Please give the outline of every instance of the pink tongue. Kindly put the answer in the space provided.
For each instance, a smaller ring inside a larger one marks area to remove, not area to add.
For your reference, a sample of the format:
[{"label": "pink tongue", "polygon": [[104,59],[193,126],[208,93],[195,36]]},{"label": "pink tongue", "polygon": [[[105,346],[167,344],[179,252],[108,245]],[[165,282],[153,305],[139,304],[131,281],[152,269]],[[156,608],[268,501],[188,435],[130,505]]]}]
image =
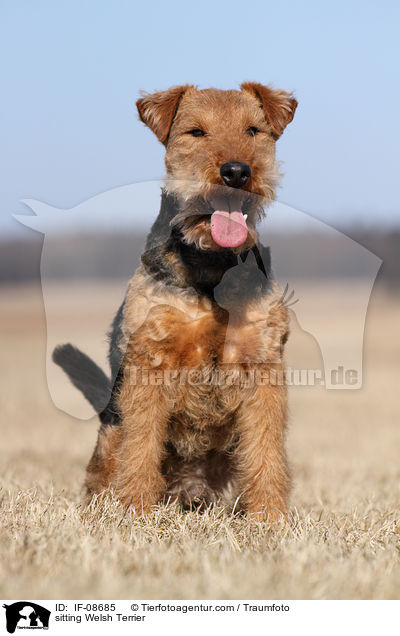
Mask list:
[{"label": "pink tongue", "polygon": [[248,231],[244,217],[242,213],[237,211],[229,213],[228,211],[222,210],[215,210],[211,217],[211,233],[215,242],[222,247],[227,247],[232,248],[237,247],[243,244],[247,237]]}]

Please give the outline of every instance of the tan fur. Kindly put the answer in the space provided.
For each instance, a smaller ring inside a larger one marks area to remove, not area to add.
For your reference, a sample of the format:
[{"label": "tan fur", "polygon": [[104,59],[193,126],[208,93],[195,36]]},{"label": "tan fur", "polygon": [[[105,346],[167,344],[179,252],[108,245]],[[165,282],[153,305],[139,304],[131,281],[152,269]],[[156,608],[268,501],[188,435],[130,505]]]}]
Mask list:
[{"label": "tan fur", "polygon": [[[288,313],[277,286],[273,283],[268,294],[250,304],[236,305],[234,312],[229,312],[189,287],[186,268],[171,261],[176,270],[177,286],[169,286],[157,281],[141,265],[131,281],[126,296],[123,328],[126,350],[123,366],[124,376],[118,402],[122,418],[122,427],[100,430],[98,443],[88,467],[86,483],[89,496],[111,485],[124,505],[133,505],[140,514],[167,496],[178,497],[184,503],[200,500],[208,502],[220,498],[231,504],[238,497],[243,508],[257,519],[276,519],[286,511],[290,483],[284,449],[284,437],[287,415],[286,386],[268,384],[248,385],[241,379],[244,371],[264,374],[283,373],[282,349],[288,333]],[[226,161],[239,160],[251,164],[252,177],[244,189],[257,194],[259,199],[249,213],[249,238],[238,251],[251,247],[257,240],[255,224],[260,214],[260,204],[273,199],[277,176],[274,140],[293,116],[296,102],[289,94],[246,82],[240,91],[198,90],[190,85],[143,97],[138,103],[140,117],[166,145],[167,189],[177,197],[183,210],[199,206],[199,216],[179,219],[186,241],[204,249],[219,249],[211,237],[209,219],[200,215],[202,202],[221,182],[219,166]],[[230,380],[222,383],[187,381],[196,377],[212,378],[217,370],[229,375]],[[137,380],[150,371],[161,383],[147,384]],[[195,138],[185,133],[195,127],[208,131],[205,137]],[[248,126],[256,126],[260,132],[254,137],[244,134]]]}]

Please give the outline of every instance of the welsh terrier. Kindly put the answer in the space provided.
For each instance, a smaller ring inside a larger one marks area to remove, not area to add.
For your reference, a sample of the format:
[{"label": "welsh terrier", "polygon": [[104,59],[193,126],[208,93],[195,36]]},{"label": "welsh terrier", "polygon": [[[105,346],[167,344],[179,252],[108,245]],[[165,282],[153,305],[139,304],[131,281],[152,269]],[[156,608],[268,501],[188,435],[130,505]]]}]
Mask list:
[{"label": "welsh terrier", "polygon": [[52,356],[97,410],[109,390],[107,405],[99,414],[101,422],[96,447],[87,467],[85,484],[87,499],[111,487],[122,504],[133,506],[138,513],[147,513],[156,503],[174,498],[184,507],[219,501],[248,513],[252,518],[274,521],[286,512],[290,481],[284,446],[287,415],[286,383],[276,380],[284,375],[283,346],[287,339],[289,318],[286,303],[271,275],[269,250],[260,244],[255,226],[263,214],[263,207],[273,200],[278,175],[274,144],[294,115],[297,102],[290,93],[247,81],[239,90],[200,90],[190,85],[172,87],[165,91],[147,94],[137,101],[139,116],[165,147],[166,180],[160,211],[148,237],[140,265],[129,284],[125,299],[113,322],[110,340],[111,381],[88,357],[70,345],[58,346]]}]

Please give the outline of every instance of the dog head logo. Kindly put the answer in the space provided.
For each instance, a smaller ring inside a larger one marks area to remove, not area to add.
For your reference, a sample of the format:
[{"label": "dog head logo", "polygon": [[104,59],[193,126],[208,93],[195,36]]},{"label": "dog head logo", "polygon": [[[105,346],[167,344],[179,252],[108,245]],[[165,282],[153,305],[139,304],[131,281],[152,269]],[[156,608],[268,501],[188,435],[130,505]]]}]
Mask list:
[{"label": "dog head logo", "polygon": [[[269,208],[268,218],[261,221],[258,226],[260,244],[270,246],[271,251],[262,248],[256,258],[264,264],[255,266],[255,256],[251,251],[246,264],[238,256],[237,264],[215,288],[216,301],[231,314],[229,323],[233,325],[239,291],[234,299],[236,273],[243,272],[249,285],[264,285],[263,269],[272,269],[274,276],[282,291],[287,287],[294,292],[297,303],[291,310],[302,330],[312,335],[319,346],[323,365],[324,384],[327,389],[356,389],[362,386],[363,337],[368,303],[381,260],[361,245],[332,227],[294,208],[275,201]],[[93,408],[82,399],[79,405],[66,394],[64,376],[51,358],[55,346],[63,342],[72,342],[100,363],[104,368],[107,352],[104,334],[123,298],[127,282],[136,268],[143,246],[134,248],[128,257],[132,260],[125,264],[126,278],[112,283],[112,295],[109,289],[102,294],[103,302],[95,307],[96,319],[91,322],[89,340],[86,331],[81,329],[81,321],[87,319],[87,311],[94,312],[89,299],[77,293],[76,300],[67,310],[73,317],[76,329],[66,320],[60,321],[60,295],[55,281],[60,271],[66,279],[90,278],[90,270],[97,288],[107,280],[115,281],[115,277],[107,275],[110,259],[103,262],[101,284],[97,273],[90,266],[90,249],[91,236],[98,236],[101,221],[104,237],[112,237],[112,228],[117,228],[120,235],[130,235],[133,239],[146,228],[137,226],[136,210],[146,214],[148,228],[159,207],[160,190],[164,184],[160,181],[129,185],[101,194],[69,210],[60,210],[37,201],[25,201],[37,215],[16,215],[20,222],[46,235],[41,260],[41,281],[47,321],[47,380],[51,396],[57,407],[83,420],[93,417]],[[310,289],[309,280],[295,276],[302,270],[304,261],[310,258],[301,241],[290,253],[292,275],[287,273],[287,250],[273,229],[274,220],[279,219],[279,225],[294,229],[299,234],[324,237],[324,252],[315,250],[314,272],[328,263],[337,261],[339,243],[343,282],[350,276],[354,262],[362,275],[357,278],[356,298],[341,293],[340,289],[330,296],[329,306],[321,307]],[[347,333],[341,333],[340,318],[351,314],[350,323]],[[70,253],[59,248],[59,238],[69,236]],[[346,382],[345,370],[352,370],[353,382]],[[98,343],[104,343],[103,360],[99,359]],[[323,311],[330,316],[330,320],[320,320]],[[110,394],[103,396],[103,409],[107,404]],[[160,242],[169,239],[160,233]],[[117,243],[113,253],[119,252]],[[352,311],[347,307],[351,299]]]},{"label": "dog head logo", "polygon": [[6,612],[6,626],[8,633],[13,634],[16,629],[48,629],[49,625],[49,620],[51,612],[45,608],[37,604],[30,601],[20,601],[9,605],[5,604],[3,606]]}]

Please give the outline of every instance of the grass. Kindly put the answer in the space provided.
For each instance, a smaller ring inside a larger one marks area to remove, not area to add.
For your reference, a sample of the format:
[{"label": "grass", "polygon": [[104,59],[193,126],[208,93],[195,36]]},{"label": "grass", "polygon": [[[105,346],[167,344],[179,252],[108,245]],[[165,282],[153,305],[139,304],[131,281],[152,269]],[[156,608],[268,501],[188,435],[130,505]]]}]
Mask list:
[{"label": "grass", "polygon": [[[253,599],[398,598],[400,590],[400,436],[397,368],[400,344],[391,339],[398,325],[399,301],[380,290],[374,294],[367,320],[364,387],[359,391],[327,391],[318,387],[293,387],[290,392],[291,416],[288,445],[294,480],[290,518],[274,527],[265,523],[251,524],[239,515],[232,515],[217,506],[202,512],[180,513],[174,505],[158,506],[150,516],[136,517],[108,495],[87,508],[81,507],[80,492],[85,466],[95,441],[97,421],[81,422],[54,408],[47,389],[44,372],[44,314],[37,288],[22,290],[2,290],[5,307],[1,317],[2,387],[1,417],[0,544],[0,594],[1,598],[192,599]],[[316,356],[315,342],[293,326],[291,355]]]},{"label": "grass", "polygon": [[69,598],[179,598],[316,598],[394,598],[399,585],[399,519],[394,511],[377,508],[372,502],[343,515],[322,510],[315,517],[304,510],[293,509],[289,521],[272,529],[266,524],[252,524],[219,508],[212,508],[203,513],[182,514],[172,506],[158,507],[150,516],[137,518],[123,511],[118,503],[110,497],[84,510],[62,491],[49,492],[39,487],[3,497],[1,514],[7,521],[1,535],[1,545],[9,555],[0,568],[2,597]]}]

